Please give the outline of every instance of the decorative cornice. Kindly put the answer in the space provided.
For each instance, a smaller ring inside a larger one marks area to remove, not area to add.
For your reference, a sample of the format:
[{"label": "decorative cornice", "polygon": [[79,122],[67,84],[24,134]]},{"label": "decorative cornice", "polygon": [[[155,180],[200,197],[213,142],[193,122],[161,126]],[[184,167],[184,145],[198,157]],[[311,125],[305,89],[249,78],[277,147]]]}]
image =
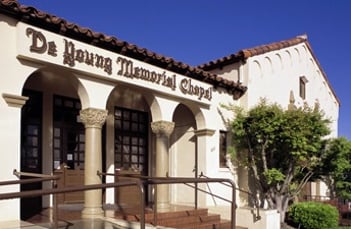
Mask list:
[{"label": "decorative cornice", "polygon": [[215,132],[215,130],[211,129],[199,129],[201,130],[196,130],[195,133],[195,135],[199,137],[200,136],[213,136]]},{"label": "decorative cornice", "polygon": [[29,98],[29,97],[24,96],[20,96],[11,94],[3,93],[2,96],[8,105],[8,106],[13,107],[22,108],[22,107],[26,102]]},{"label": "decorative cornice", "polygon": [[88,109],[81,110],[80,113],[80,118],[84,124],[86,128],[102,128],[102,126],[104,123],[106,119],[108,112],[107,110],[98,109],[94,108],[86,108]]},{"label": "decorative cornice", "polygon": [[161,120],[161,121],[152,122],[151,125],[152,132],[156,134],[157,135],[163,135],[169,137],[172,132],[173,132],[175,124],[174,122],[165,121]]}]

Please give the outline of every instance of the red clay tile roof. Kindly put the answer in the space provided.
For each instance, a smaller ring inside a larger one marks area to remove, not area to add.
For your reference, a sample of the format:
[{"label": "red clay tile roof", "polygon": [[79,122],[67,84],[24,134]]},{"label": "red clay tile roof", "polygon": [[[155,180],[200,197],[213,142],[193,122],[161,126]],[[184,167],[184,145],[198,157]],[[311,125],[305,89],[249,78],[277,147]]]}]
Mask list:
[{"label": "red clay tile roof", "polygon": [[15,0],[0,0],[0,12],[25,23],[33,25],[64,36],[68,37],[117,53],[166,69],[195,79],[209,83],[216,87],[223,87],[233,94],[234,99],[238,99],[246,92],[247,88],[240,83],[227,80],[215,74],[210,73],[199,68],[190,66],[189,65],[164,56],[121,40],[115,37],[92,31],[88,28],[81,27],[77,24],[71,23],[59,17],[40,11],[33,7],[25,6],[20,4]]},{"label": "red clay tile roof", "polygon": [[340,106],[340,101],[330,83],[325,72],[323,70],[312,49],[309,43],[306,35],[302,35],[291,39],[285,40],[279,42],[275,42],[270,44],[262,45],[255,47],[247,49],[243,49],[236,53],[227,56],[198,66],[198,68],[208,71],[219,68],[223,68],[225,66],[242,61],[244,63],[248,58],[270,52],[293,46],[301,43],[305,43],[314,59],[316,63],[321,71],[323,76],[332,92]]},{"label": "red clay tile roof", "polygon": [[247,49],[243,49],[238,52],[234,54],[203,64],[199,66],[198,67],[206,71],[211,70],[218,68],[220,68],[230,64],[242,61],[244,62],[250,57],[251,57],[269,52],[278,50],[292,46],[300,43],[307,42],[307,37],[308,36],[304,35],[303,36],[299,36],[291,39],[264,45],[262,45],[255,47]]}]

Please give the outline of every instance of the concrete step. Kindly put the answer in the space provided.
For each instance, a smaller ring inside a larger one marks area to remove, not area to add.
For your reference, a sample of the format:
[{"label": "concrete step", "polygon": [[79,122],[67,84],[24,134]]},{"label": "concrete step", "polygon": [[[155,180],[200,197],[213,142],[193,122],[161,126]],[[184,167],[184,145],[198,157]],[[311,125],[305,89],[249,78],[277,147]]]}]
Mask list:
[{"label": "concrete step", "polygon": [[[212,214],[208,213],[208,209],[188,209],[186,210],[170,211],[157,213],[156,217],[157,222],[157,226],[161,226],[179,229],[231,229],[231,222],[227,220],[221,220],[220,215],[218,214]],[[124,219],[130,221],[140,221],[140,214],[127,214],[129,215],[124,215]],[[154,224],[154,215],[151,211],[145,214],[145,219],[146,223],[150,224]],[[236,227],[238,229],[244,229],[246,228]]]}]

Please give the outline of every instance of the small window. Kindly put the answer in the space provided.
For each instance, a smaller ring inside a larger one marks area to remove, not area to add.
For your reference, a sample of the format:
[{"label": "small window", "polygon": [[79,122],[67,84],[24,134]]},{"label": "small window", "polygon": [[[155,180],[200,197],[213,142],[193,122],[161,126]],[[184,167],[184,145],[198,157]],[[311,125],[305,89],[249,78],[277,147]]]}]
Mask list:
[{"label": "small window", "polygon": [[299,84],[300,97],[303,99],[306,99],[306,85],[308,81],[306,77],[305,76],[301,76],[303,77],[300,77]]},{"label": "small window", "polygon": [[220,131],[219,152],[219,157],[220,167],[222,168],[226,168],[227,166],[226,160],[227,150],[227,132],[225,131]]}]

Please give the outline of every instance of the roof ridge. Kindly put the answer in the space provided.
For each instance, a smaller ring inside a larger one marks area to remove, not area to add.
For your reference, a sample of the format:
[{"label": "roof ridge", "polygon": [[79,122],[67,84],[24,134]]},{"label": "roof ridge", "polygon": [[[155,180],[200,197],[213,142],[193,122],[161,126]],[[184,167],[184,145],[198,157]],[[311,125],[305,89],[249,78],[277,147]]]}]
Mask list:
[{"label": "roof ridge", "polygon": [[244,54],[243,58],[247,59],[248,58],[257,55],[263,54],[269,52],[274,51],[293,46],[300,43],[307,41],[307,36],[305,33],[304,35],[300,35],[293,38],[276,42],[274,42],[267,44],[261,45],[251,48],[241,50]]},{"label": "roof ridge", "polygon": [[307,34],[303,34],[292,38],[276,42],[260,45],[251,48],[243,49],[239,50],[238,52],[209,62],[204,64],[199,65],[198,67],[205,70],[211,70],[218,67],[222,67],[230,64],[242,61],[246,61],[249,57],[251,57],[269,52],[278,50],[292,46],[297,44],[302,43],[307,41]]}]

